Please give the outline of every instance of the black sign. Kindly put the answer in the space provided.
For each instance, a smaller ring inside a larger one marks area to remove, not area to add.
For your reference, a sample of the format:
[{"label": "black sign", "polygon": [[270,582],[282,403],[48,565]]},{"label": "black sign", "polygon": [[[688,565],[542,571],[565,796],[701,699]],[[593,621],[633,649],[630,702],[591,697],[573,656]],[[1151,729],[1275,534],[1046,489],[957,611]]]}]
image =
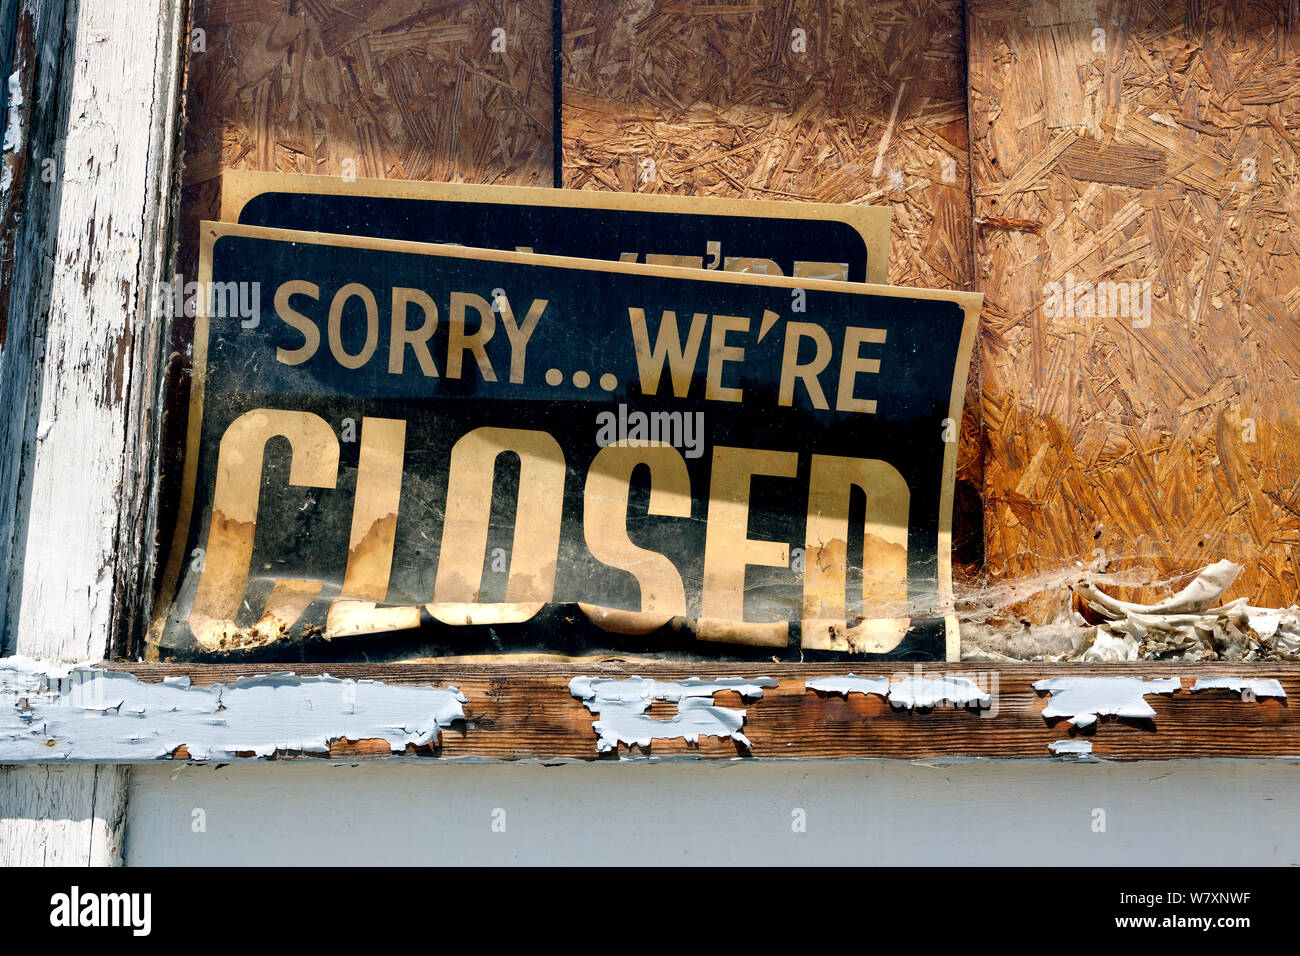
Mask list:
[{"label": "black sign", "polygon": [[719,273],[204,223],[186,485],[154,641],[183,656],[261,649],[282,660],[286,641],[315,656],[685,650],[698,654],[789,658],[901,656],[936,660],[956,651],[951,602],[949,531],[958,424],[980,300],[978,295]]},{"label": "black sign", "polygon": [[878,207],[670,196],[666,195],[377,180],[361,180],[230,171],[223,176],[222,220],[251,225],[477,247],[724,271],[886,283],[890,208]]}]

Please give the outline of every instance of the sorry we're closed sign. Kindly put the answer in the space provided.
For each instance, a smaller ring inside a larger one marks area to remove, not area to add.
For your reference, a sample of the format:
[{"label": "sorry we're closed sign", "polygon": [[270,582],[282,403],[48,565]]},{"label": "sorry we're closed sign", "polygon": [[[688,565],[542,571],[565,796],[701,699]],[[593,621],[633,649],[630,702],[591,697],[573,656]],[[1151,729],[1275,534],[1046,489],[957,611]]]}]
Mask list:
[{"label": "sorry we're closed sign", "polygon": [[233,224],[203,224],[185,488],[153,640],[165,653],[192,656],[301,644],[320,655],[581,654],[603,649],[770,658],[892,656],[943,659],[951,642],[950,519],[957,429],[980,297],[796,276],[794,262],[863,262],[827,243],[796,261],[775,243],[765,274],[525,252]]}]

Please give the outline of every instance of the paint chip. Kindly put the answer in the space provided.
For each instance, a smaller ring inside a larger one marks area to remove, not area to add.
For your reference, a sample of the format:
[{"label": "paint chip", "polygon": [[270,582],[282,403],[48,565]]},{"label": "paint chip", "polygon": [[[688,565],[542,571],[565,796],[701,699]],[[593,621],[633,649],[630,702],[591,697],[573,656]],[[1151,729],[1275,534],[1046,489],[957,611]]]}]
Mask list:
[{"label": "paint chip", "polygon": [[[695,677],[673,683],[637,678],[617,679],[578,676],[570,680],[570,693],[598,718],[592,724],[598,736],[597,753],[616,751],[619,744],[648,747],[653,739],[681,738],[696,744],[701,736],[729,737],[749,749],[750,743],[741,731],[747,711],[717,706],[712,700],[712,695],[721,690],[733,690],[748,700],[762,698],[764,687],[777,686],[777,680],[765,677],[753,679],[729,678],[707,681]],[[666,720],[651,719],[646,713],[655,700],[678,703],[676,716]]]},{"label": "paint chip", "polygon": [[890,681],[888,677],[860,677],[851,673],[845,676],[817,678],[805,681],[805,688],[828,694],[836,694],[846,697],[851,693],[874,694],[888,698]]},{"label": "paint chip", "polygon": [[20,72],[16,71],[8,77],[7,86],[8,116],[3,135],[3,142],[0,147],[3,152],[16,152],[22,147],[24,136],[22,126],[22,117],[21,108],[24,104],[23,91]]},{"label": "paint chip", "polygon": [[1275,679],[1228,677],[1199,677],[1192,686],[1191,692],[1221,689],[1239,693],[1244,699],[1250,696],[1259,697],[1287,698],[1286,693],[1279,681]]},{"label": "paint chip", "polygon": [[988,708],[991,704],[992,696],[984,692],[970,678],[945,676],[937,678],[927,678],[909,677],[891,684],[888,698],[893,706],[911,709],[915,707],[928,708],[938,706],[965,707],[973,704],[980,708]]},{"label": "paint chip", "polygon": [[1171,694],[1182,687],[1178,678],[1147,679],[1138,677],[1060,677],[1036,681],[1033,686],[1036,690],[1047,692],[1052,696],[1042,714],[1045,720],[1060,716],[1070,718],[1070,723],[1082,728],[1097,723],[1099,716],[1110,715],[1142,719],[1154,717],[1156,712],[1143,699],[1146,694],[1163,693]]},{"label": "paint chip", "polygon": [[851,673],[845,676],[817,678],[805,681],[805,688],[828,694],[837,694],[847,697],[850,693],[875,694],[887,699],[894,708],[932,708],[938,706],[964,707],[974,705],[982,709],[991,707],[992,696],[985,692],[970,678],[947,676],[932,678],[912,676],[894,682],[888,677],[860,677]]},{"label": "paint chip", "polygon": [[1049,745],[1050,750],[1059,756],[1068,756],[1072,755],[1078,757],[1091,756],[1093,749],[1092,741],[1064,739],[1055,741]]}]

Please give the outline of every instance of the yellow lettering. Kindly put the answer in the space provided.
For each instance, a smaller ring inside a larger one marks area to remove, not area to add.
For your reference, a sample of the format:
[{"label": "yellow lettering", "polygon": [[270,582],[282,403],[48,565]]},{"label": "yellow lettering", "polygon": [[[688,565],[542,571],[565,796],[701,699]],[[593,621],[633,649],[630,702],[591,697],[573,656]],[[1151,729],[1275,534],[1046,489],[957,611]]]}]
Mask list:
[{"label": "yellow lettering", "polygon": [[770,259],[746,257],[725,257],[723,271],[750,274],[782,276],[783,272],[779,265]]},{"label": "yellow lettering", "polygon": [[751,479],[755,474],[791,478],[797,474],[797,453],[721,446],[714,449],[705,545],[701,618],[698,625],[700,636],[706,639],[770,646],[786,646],[789,626],[786,622],[752,623],[744,621],[744,594],[746,567],[750,565],[786,567],[789,559],[788,543],[757,540],[747,537]]},{"label": "yellow lettering", "polygon": [[[493,382],[498,381],[484,347],[495,331],[495,320],[490,304],[480,296],[471,293],[451,292],[450,299],[449,335],[447,362],[447,377],[460,379],[464,352],[468,351],[473,353],[481,376],[484,381]],[[465,332],[465,316],[467,307],[471,307],[479,313],[480,321],[477,330],[471,334]]]},{"label": "yellow lettering", "polygon": [[[645,259],[646,264],[664,266],[699,269],[703,267],[703,258],[684,255],[652,254],[646,254]],[[635,257],[630,261],[635,261]]]},{"label": "yellow lettering", "polygon": [[750,318],[739,316],[713,315],[710,333],[710,348],[706,379],[706,399],[736,402],[742,401],[743,388],[722,387],[721,382],[724,363],[744,361],[744,348],[740,346],[726,346],[726,337],[729,332],[736,331],[748,333]]},{"label": "yellow lettering", "polygon": [[886,329],[847,327],[844,334],[844,343],[836,407],[837,411],[848,411],[874,414],[877,404],[876,399],[859,399],[854,397],[855,378],[860,373],[879,373],[880,363],[878,359],[861,357],[860,348],[863,343],[885,343]]},{"label": "yellow lettering", "polygon": [[[330,349],[337,362],[344,368],[357,369],[364,365],[374,353],[378,339],[378,306],[373,294],[364,284],[350,283],[339,289],[332,301],[328,319],[328,333]],[[348,300],[354,297],[361,298],[366,310],[366,338],[362,349],[355,355],[349,354],[343,347],[341,329],[342,315]]]},{"label": "yellow lettering", "polygon": [[[560,540],[566,463],[560,446],[552,436],[542,431],[481,426],[463,436],[451,449],[446,512],[432,604],[426,606],[433,617],[450,624],[519,622],[531,618],[552,598]],[[520,467],[514,531],[505,608],[478,604],[491,512],[496,459],[506,451],[519,455]]]},{"label": "yellow lettering", "polygon": [[847,281],[848,277],[848,263],[805,261],[795,261],[793,271],[794,277],[838,280]]},{"label": "yellow lettering", "polygon": [[303,335],[304,344],[296,349],[277,349],[276,357],[279,362],[288,365],[298,365],[310,359],[320,345],[320,332],[315,322],[290,307],[289,302],[290,296],[297,294],[307,295],[314,299],[319,299],[319,285],[301,280],[292,280],[282,284],[277,290],[274,297],[274,307],[279,318]]},{"label": "yellow lettering", "polygon": [[[290,485],[333,489],[337,479],[339,447],[333,428],[322,417],[304,412],[257,408],[241,415],[228,427],[219,444],[212,512],[203,569],[196,589],[189,620],[191,630],[202,647],[216,648],[223,637],[238,630],[234,622],[243,601],[254,544],[265,445],[273,436],[288,438],[292,456],[289,479]],[[297,582],[291,590],[302,591],[305,583]],[[283,597],[286,586],[275,586]]]},{"label": "yellow lettering", "polygon": [[631,473],[642,463],[648,466],[652,475],[647,514],[689,518],[692,504],[689,472],[680,451],[668,445],[657,443],[643,448],[608,446],[597,453],[589,471],[584,493],[584,534],[589,550],[598,561],[636,576],[640,588],[641,608],[636,612],[585,604],[579,605],[589,619],[599,626],[618,633],[641,634],[655,630],[675,616],[686,615],[685,590],[678,570],[665,555],[635,546],[626,531]]},{"label": "yellow lettering", "polygon": [[366,416],[362,421],[361,438],[347,563],[339,597],[331,603],[326,624],[326,637],[331,638],[360,630],[371,632],[413,628],[419,625],[419,606],[410,606],[376,609],[376,603],[387,600],[394,548],[403,473],[406,421]]},{"label": "yellow lettering", "polygon": [[[438,308],[429,295],[417,288],[393,287],[392,292],[391,328],[388,369],[390,374],[403,374],[405,349],[408,345],[414,353],[422,373],[427,377],[437,377],[438,373],[428,345],[429,340],[436,330],[438,319]],[[417,306],[424,312],[424,320],[419,328],[412,330],[407,327],[407,308],[411,303]]]},{"label": "yellow lettering", "polygon": [[508,298],[501,296],[500,308],[508,340],[511,347],[511,357],[509,382],[515,384],[522,383],[524,379],[526,348],[548,303],[547,299],[536,299],[532,302],[521,327],[517,325]]},{"label": "yellow lettering", "polygon": [[707,321],[707,313],[694,313],[685,348],[681,347],[676,312],[665,310],[662,315],[659,331],[653,351],[650,345],[644,309],[629,307],[629,313],[642,393],[647,396],[656,395],[665,361],[669,363],[674,395],[680,398],[687,395]]},{"label": "yellow lettering", "polygon": [[[889,651],[901,642],[910,624],[907,614],[908,530],[910,492],[905,480],[895,467],[881,460],[813,455],[807,513],[804,589],[801,644],[804,648],[879,653]],[[849,563],[847,553],[850,496],[854,486],[864,491],[867,500],[862,563],[862,622],[852,627],[847,623],[846,592]]]},{"label": "yellow lettering", "polygon": [[[817,377],[829,363],[832,351],[829,336],[821,326],[813,323],[789,322],[787,326],[778,399],[778,405],[791,406],[793,402],[794,384],[796,379],[802,380],[815,409],[827,410],[829,406]],[[810,338],[816,343],[816,354],[810,362],[803,364],[798,363],[799,343],[805,338]]]}]

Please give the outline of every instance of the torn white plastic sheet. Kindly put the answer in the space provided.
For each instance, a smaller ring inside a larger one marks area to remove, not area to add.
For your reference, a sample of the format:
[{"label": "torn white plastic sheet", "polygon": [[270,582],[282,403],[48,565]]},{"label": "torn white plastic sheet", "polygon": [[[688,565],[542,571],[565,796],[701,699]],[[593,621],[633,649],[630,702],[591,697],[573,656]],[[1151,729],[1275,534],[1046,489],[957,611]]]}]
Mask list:
[{"label": "torn white plastic sheet", "polygon": [[[1077,594],[1094,619],[1100,619],[1094,640],[1072,659],[1097,660],[1150,658],[1196,660],[1255,660],[1263,658],[1294,658],[1300,650],[1300,608],[1268,609],[1251,607],[1245,597],[1215,607],[1243,568],[1225,559],[1203,569],[1185,588],[1164,601],[1143,605],[1118,600],[1086,582],[1075,587]],[[1076,615],[1080,624],[1087,623]]]},{"label": "torn white plastic sheet", "polygon": [[1049,702],[1042,715],[1046,719],[1066,716],[1074,726],[1083,727],[1095,724],[1100,716],[1107,715],[1143,719],[1154,717],[1156,711],[1143,699],[1146,694],[1171,694],[1181,688],[1181,681],[1176,678],[1149,679],[1138,677],[1059,677],[1036,681],[1033,685],[1036,690],[1051,694]]},{"label": "torn white plastic sheet", "polygon": [[194,760],[232,760],[242,753],[265,757],[278,752],[328,753],[331,741],[384,739],[393,752],[436,742],[440,729],[465,716],[461,705],[468,700],[454,687],[390,685],[375,681],[280,673],[238,679],[232,684],[193,686],[187,677],[169,678],[160,683],[143,683],[131,674],[83,665],[51,664],[16,657],[0,659],[0,763],[63,760],[126,762],[169,757],[182,745]]},{"label": "torn white plastic sheet", "polygon": [[1122,618],[1129,614],[1161,615],[1182,614],[1198,614],[1209,610],[1240,573],[1243,567],[1229,560],[1221,560],[1205,568],[1183,589],[1168,599],[1148,605],[1143,605],[1122,601],[1108,595],[1086,582],[1077,586],[1078,593],[1100,612],[1111,618]]},{"label": "torn white plastic sheet", "polygon": [[1083,662],[1096,662],[1137,661],[1139,653],[1139,643],[1132,635],[1126,634],[1122,636],[1104,633],[1094,629],[1093,640],[1086,645],[1077,659]]},{"label": "torn white plastic sheet", "polygon": [[[701,736],[714,736],[733,739],[748,749],[751,744],[742,732],[746,710],[717,706],[711,698],[720,690],[733,690],[748,701],[762,697],[764,687],[776,686],[777,680],[765,677],[753,679],[727,678],[710,681],[692,678],[681,681],[665,682],[639,678],[615,679],[579,676],[570,680],[570,693],[598,718],[592,723],[598,736],[597,751],[602,753],[617,749],[619,744],[647,747],[655,739],[681,738],[696,744]],[[646,713],[655,700],[677,703],[676,715],[666,720],[651,719]]]},{"label": "torn white plastic sheet", "polygon": [[1148,605],[1124,601],[1105,593],[1095,581],[1086,580],[1070,583],[1083,614],[1067,601],[1060,607],[1061,620],[1026,628],[1004,637],[995,631],[974,634],[963,648],[963,660],[1007,660],[1024,659],[1102,663],[1148,659],[1198,661],[1218,660],[1243,661],[1300,659],[1300,606],[1277,609],[1252,607],[1245,597],[1218,604],[1243,567],[1225,559],[1202,569],[1188,585],[1169,598]]},{"label": "torn white plastic sheet", "polygon": [[1263,697],[1286,698],[1287,696],[1280,682],[1274,679],[1231,677],[1199,677],[1190,689],[1193,693],[1203,691],[1221,689],[1239,693],[1243,698],[1254,697]]}]

